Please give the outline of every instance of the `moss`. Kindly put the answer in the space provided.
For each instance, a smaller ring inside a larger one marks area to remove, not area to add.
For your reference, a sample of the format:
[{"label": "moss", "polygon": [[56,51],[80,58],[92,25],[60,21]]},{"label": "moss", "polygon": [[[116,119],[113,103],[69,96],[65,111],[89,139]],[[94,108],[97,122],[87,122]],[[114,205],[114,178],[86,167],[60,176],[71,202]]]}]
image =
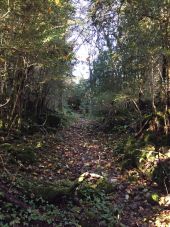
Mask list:
[{"label": "moss", "polygon": [[73,190],[72,190],[76,182],[65,179],[67,180],[60,180],[53,183],[32,181],[27,182],[25,181],[22,182],[22,187],[27,194],[27,195],[31,195],[32,193],[37,197],[39,198],[40,197],[49,202],[54,203],[62,199],[63,198],[68,198],[72,196],[73,194]]},{"label": "moss", "polygon": [[55,203],[62,200],[63,199],[73,199],[75,194],[75,192],[78,197],[84,198],[95,195],[101,192],[101,191],[105,191],[106,193],[110,193],[114,191],[115,187],[115,184],[108,182],[108,180],[102,177],[97,179],[97,182],[92,182],[87,179],[84,180],[80,182],[79,179],[75,180],[76,181],[71,181],[67,179],[59,180],[52,183],[50,182],[45,182],[32,180],[18,179],[17,183],[24,192],[25,193],[29,196],[33,195],[38,198],[40,197],[47,201],[52,202],[50,203]]},{"label": "moss", "polygon": [[70,188],[68,187],[64,187],[61,185],[50,185],[48,186],[40,185],[37,187],[33,189],[35,190],[33,190],[36,196],[41,197],[45,200],[49,201],[50,202],[55,202],[63,197],[67,197],[70,196]]},{"label": "moss", "polygon": [[110,182],[105,178],[99,175],[95,174],[90,174],[89,172],[89,178],[88,178],[83,181],[82,181],[77,190],[77,195],[81,198],[91,197],[92,199],[96,194],[100,194],[101,192],[110,193],[114,191],[115,189],[115,184]]}]

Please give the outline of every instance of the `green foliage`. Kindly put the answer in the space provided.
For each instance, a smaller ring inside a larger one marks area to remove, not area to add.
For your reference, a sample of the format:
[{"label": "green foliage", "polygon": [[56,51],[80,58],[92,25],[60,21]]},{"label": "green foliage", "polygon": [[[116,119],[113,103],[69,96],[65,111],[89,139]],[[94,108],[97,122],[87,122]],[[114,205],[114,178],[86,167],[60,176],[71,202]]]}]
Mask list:
[{"label": "green foliage", "polygon": [[66,90],[65,94],[67,103],[66,102],[66,106],[70,108],[72,111],[76,111],[81,113],[86,114],[89,112],[89,104],[90,100],[89,89],[89,81],[84,79],[81,79],[78,84],[72,83],[71,83]]},{"label": "green foliage", "polygon": [[94,91],[97,92],[103,92],[107,91],[112,90],[115,85],[115,81],[113,79],[113,73],[112,75],[113,65],[112,56],[110,52],[108,51],[101,51],[98,56],[98,57],[93,63],[93,71],[91,77],[91,85]]},{"label": "green foliage", "polygon": [[[48,182],[44,183],[37,181],[29,179],[18,178],[15,187],[16,192],[19,188],[20,192],[15,196],[15,201],[19,201],[19,205],[15,205],[15,203],[7,202],[3,192],[3,190],[0,194],[0,200],[2,209],[0,208],[1,213],[0,218],[0,224],[4,226],[6,225],[19,224],[24,226],[41,225],[49,225],[64,226],[68,225],[79,226],[90,226],[94,225],[97,226],[102,224],[102,226],[113,226],[119,223],[119,219],[118,217],[121,211],[121,207],[113,206],[112,201],[108,196],[107,193],[111,193],[112,191],[106,192],[105,188],[109,186],[106,181],[103,182],[105,186],[98,188],[91,187],[93,183],[89,181],[81,182],[77,186],[77,181],[75,182],[65,179],[52,183]],[[73,194],[70,189],[72,188],[76,182],[76,188],[73,189],[78,192]],[[99,184],[101,187],[102,182],[99,180]],[[61,201],[63,200],[62,206],[60,209]],[[79,192],[81,191],[81,197]]]},{"label": "green foliage", "polygon": [[43,182],[39,181],[38,182],[33,180],[28,182],[23,180],[20,182],[19,182],[22,187],[23,187],[25,192],[30,196],[33,193],[37,199],[38,198],[40,197],[44,200],[55,204],[56,203],[64,198],[64,199],[68,199],[72,197],[72,187],[74,186],[74,182],[68,181],[70,180],[64,179],[66,180],[62,180],[51,183],[47,182]]},{"label": "green foliage", "polygon": [[129,169],[138,168],[143,172],[150,177],[151,177],[153,171],[154,169],[156,159],[157,161],[158,156],[158,152],[155,151],[155,147],[153,145],[145,144],[145,142],[141,140],[136,140],[135,138],[131,137],[129,137],[129,138],[122,141],[122,140],[116,145],[115,152],[118,154],[116,155],[120,155],[120,159],[119,159],[122,163],[122,169],[124,170]]},{"label": "green foliage", "polygon": [[[2,5],[0,15],[1,24],[0,29],[2,35],[0,61],[1,66],[0,71],[2,75],[1,79],[2,85],[0,102],[3,103],[10,97],[10,102],[1,110],[1,118],[6,129],[20,128],[26,119],[27,122],[28,118],[38,116],[45,112],[48,107],[52,108],[52,91],[62,90],[64,82],[71,69],[71,60],[73,56],[71,45],[67,41],[65,37],[68,30],[68,20],[71,18],[74,11],[70,1],[49,1],[43,2],[39,0],[35,2],[21,0],[10,2],[6,0],[4,1],[0,0],[0,4]],[[56,87],[49,86],[50,80],[55,85],[57,80],[59,81]],[[59,95],[58,99],[60,103],[62,98]]]},{"label": "green foliage", "polygon": [[116,225],[118,222],[118,214],[120,213],[120,209],[117,207],[112,206],[112,205],[107,196],[107,194],[109,194],[113,193],[115,189],[115,185],[112,183],[108,182],[108,180],[98,175],[89,173],[88,175],[86,174],[82,174],[79,178],[80,184],[77,189],[77,195],[84,210],[80,222],[82,226],[100,225],[101,222],[103,227],[104,226],[109,226]]},{"label": "green foliage", "polygon": [[[168,147],[161,148],[155,147],[152,142],[152,144],[148,144],[148,141],[137,140],[132,137],[127,138],[129,139],[120,140],[116,145],[114,149],[114,154],[118,156],[121,163],[122,169],[123,171],[130,170],[136,168],[140,170],[148,179],[152,180],[157,183],[160,189],[169,190],[170,185],[169,184],[169,178],[170,180],[169,172],[170,172],[169,168],[170,164],[169,162]],[[152,200],[151,198],[149,201]]]},{"label": "green foliage", "polygon": [[80,176],[79,180],[80,182],[80,184],[77,189],[77,195],[81,197],[82,198],[91,198],[95,197],[97,193],[103,192],[107,194],[108,193],[114,192],[115,189],[115,185],[107,180],[107,179],[103,177],[98,175],[93,177],[93,175],[89,173],[89,179],[87,178],[84,179],[84,176]]},{"label": "green foliage", "polygon": [[124,94],[121,94],[110,91],[104,91],[106,92],[101,92],[94,95],[92,99],[92,110],[91,110],[93,115],[105,118],[108,121],[108,125],[123,126],[126,124],[128,124],[132,121],[137,117],[134,106],[133,101],[132,103],[133,98],[128,95]]},{"label": "green foliage", "polygon": [[120,211],[119,209],[113,207],[109,201],[105,198],[104,194],[101,193],[99,197],[99,195],[93,200],[87,200],[82,201],[82,207],[76,206],[70,203],[65,208],[65,210],[61,209],[58,207],[48,203],[42,199],[31,200],[27,198],[22,198],[23,201],[28,204],[28,209],[22,209],[13,205],[12,203],[6,203],[2,200],[1,203],[3,210],[1,210],[0,221],[1,226],[5,226],[20,225],[25,226],[44,225],[42,226],[49,225],[64,226],[68,225],[77,226],[90,226],[96,224],[103,223],[102,227],[103,226],[115,226],[118,222],[117,216]]},{"label": "green foliage", "polygon": [[49,204],[41,198],[35,199],[28,199],[27,197],[23,197],[19,199],[22,199],[23,203],[27,204],[28,207],[23,209],[23,208],[18,207],[11,203],[6,203],[2,199],[1,203],[3,210],[1,209],[0,221],[0,225],[4,226],[23,225],[21,226],[48,225],[53,225],[62,226],[68,223],[68,222],[72,223],[76,223],[74,215],[70,212],[64,212],[57,207],[51,204]]},{"label": "green foliage", "polygon": [[155,206],[153,205],[158,205],[159,203],[159,195],[155,193],[151,194],[149,193],[147,197],[147,200],[151,205]]},{"label": "green foliage", "polygon": [[146,132],[145,135],[145,142],[147,142],[155,145],[156,146],[160,146],[158,147],[165,146],[170,146],[169,135],[170,134],[166,135],[164,134],[160,136],[160,133],[150,132]]},{"label": "green foliage", "polygon": [[[105,93],[115,92],[114,96],[118,94],[119,103],[122,104],[122,102],[119,98],[130,96],[128,100],[134,104],[134,110],[138,116],[138,119],[141,120],[141,115],[145,112],[150,112],[160,110],[165,111],[169,105],[169,96],[166,92],[166,86],[169,86],[169,60],[167,51],[169,48],[168,39],[169,35],[168,28],[168,2],[166,1],[154,0],[142,2],[139,0],[130,2],[128,1],[107,1],[105,0],[101,2],[92,0],[89,9],[92,22],[98,33],[97,46],[99,50],[99,54],[93,62],[91,68],[90,82],[92,91],[91,92],[92,99]],[[103,103],[111,110],[104,98],[103,99]],[[129,112],[129,104],[125,109]],[[169,122],[168,117],[166,115],[166,121]],[[115,107],[120,109],[121,105]],[[100,108],[100,104],[98,101],[98,105]]]},{"label": "green foliage", "polygon": [[[120,209],[113,206],[102,191],[92,198],[88,197],[86,198],[84,202],[86,205],[84,212],[84,213],[80,222],[81,225],[84,226],[98,225],[98,223],[102,225],[103,226],[114,226],[118,224],[119,223],[118,218],[118,214],[120,213]],[[82,204],[83,206],[83,202],[82,200]],[[87,193],[88,195],[88,190]]]}]

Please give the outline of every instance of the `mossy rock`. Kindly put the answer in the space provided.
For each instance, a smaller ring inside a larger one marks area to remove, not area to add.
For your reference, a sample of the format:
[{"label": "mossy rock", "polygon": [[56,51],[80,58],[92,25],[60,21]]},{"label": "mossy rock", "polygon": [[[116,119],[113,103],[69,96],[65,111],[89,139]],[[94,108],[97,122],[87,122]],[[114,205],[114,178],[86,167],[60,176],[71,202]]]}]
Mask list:
[{"label": "mossy rock", "polygon": [[40,185],[34,188],[33,190],[36,196],[41,197],[45,200],[49,201],[50,202],[55,202],[65,197],[70,197],[71,195],[71,187],[73,184],[71,186],[69,185],[63,184],[63,182],[57,182],[52,185]]},{"label": "mossy rock", "polygon": [[32,164],[36,162],[37,160],[36,154],[35,153],[33,149],[28,147],[24,147],[26,148],[17,148],[12,152],[11,156],[11,160],[16,161],[20,161],[25,164]]},{"label": "mossy rock", "polygon": [[157,183],[159,187],[167,190],[170,191],[170,158],[167,159],[159,161],[156,167],[153,172],[152,179]]},{"label": "mossy rock", "polygon": [[85,180],[83,181],[79,181],[78,179],[74,181],[71,181],[67,179],[59,180],[52,183],[50,182],[42,182],[40,181],[38,182],[34,180],[30,181],[26,181],[22,179],[22,180],[18,181],[18,183],[25,193],[29,196],[34,193],[35,197],[40,198],[40,197],[47,201],[51,203],[55,203],[60,201],[64,199],[73,199],[75,194],[76,193],[78,197],[85,198],[90,195],[94,195],[102,191],[104,191],[108,193],[113,192],[114,188],[115,190],[115,185],[102,178],[103,180],[101,181],[96,185],[92,183]]},{"label": "mossy rock", "polygon": [[35,196],[36,197],[40,198],[40,197],[47,201],[51,203],[56,203],[56,202],[61,200],[64,198],[70,198],[74,193],[74,189],[75,183],[76,182],[65,179],[66,180],[60,180],[53,183],[43,182],[34,182],[36,181],[26,182],[22,183],[22,186],[28,195],[32,194],[32,192]]},{"label": "mossy rock", "polygon": [[78,194],[80,197],[84,195],[85,194],[90,194],[97,193],[101,191],[105,192],[106,193],[110,193],[114,191],[115,189],[115,184],[109,182],[105,180],[104,181],[99,183],[98,185],[91,183],[87,182],[83,182],[80,187],[79,187],[77,191],[78,191]]},{"label": "mossy rock", "polygon": [[[95,194],[102,192],[102,191],[106,193],[110,193],[114,191],[115,189],[115,184],[110,182],[105,178],[104,177],[97,174],[90,173],[85,173],[81,175],[79,179],[83,178],[85,175],[88,177],[86,178],[85,176],[85,178],[81,183],[78,188],[77,191],[78,196],[82,198],[89,196],[93,196]],[[87,175],[85,174],[89,174]]]}]

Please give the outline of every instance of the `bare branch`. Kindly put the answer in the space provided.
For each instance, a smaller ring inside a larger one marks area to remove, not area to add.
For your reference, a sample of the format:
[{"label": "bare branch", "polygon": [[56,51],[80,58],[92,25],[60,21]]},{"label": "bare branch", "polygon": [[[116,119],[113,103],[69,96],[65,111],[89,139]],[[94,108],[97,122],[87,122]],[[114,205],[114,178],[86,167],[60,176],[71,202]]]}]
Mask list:
[{"label": "bare branch", "polygon": [[7,103],[1,104],[0,103],[0,108],[1,108],[8,104],[10,100],[10,98],[8,98],[6,102]]},{"label": "bare branch", "polygon": [[0,16],[0,20],[3,20],[6,16],[7,18],[7,16],[10,12],[10,10],[8,10],[1,18]]}]

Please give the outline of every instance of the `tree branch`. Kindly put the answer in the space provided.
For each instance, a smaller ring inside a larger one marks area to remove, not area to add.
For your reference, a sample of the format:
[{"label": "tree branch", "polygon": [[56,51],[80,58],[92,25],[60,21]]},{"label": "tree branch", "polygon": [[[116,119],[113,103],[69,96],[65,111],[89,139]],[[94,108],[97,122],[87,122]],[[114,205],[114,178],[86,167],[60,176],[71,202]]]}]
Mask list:
[{"label": "tree branch", "polygon": [[1,108],[8,104],[10,100],[10,98],[8,98],[6,102],[7,103],[1,104],[0,103],[0,108]]},{"label": "tree branch", "polygon": [[0,16],[0,20],[3,20],[6,16],[7,18],[7,16],[10,12],[10,10],[8,10],[1,18]]}]

